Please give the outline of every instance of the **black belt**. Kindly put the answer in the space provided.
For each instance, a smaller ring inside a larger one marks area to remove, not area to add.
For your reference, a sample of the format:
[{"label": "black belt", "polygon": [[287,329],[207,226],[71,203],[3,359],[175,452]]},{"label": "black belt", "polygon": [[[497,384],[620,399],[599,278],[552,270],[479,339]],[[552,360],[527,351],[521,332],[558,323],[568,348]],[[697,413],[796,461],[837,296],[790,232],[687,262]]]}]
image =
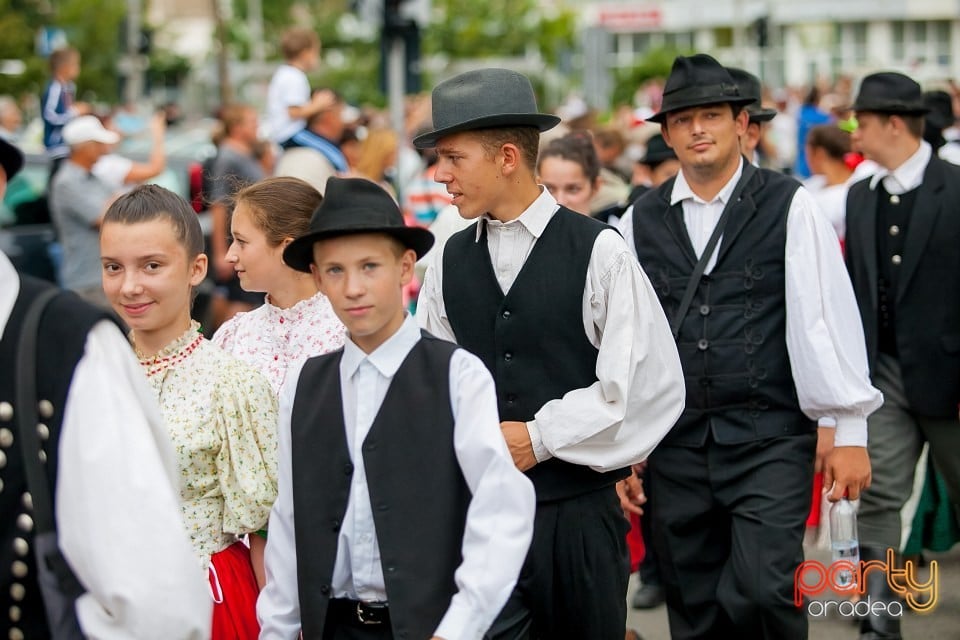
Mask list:
[{"label": "black belt", "polygon": [[327,616],[329,620],[340,623],[360,626],[390,624],[389,609],[387,602],[364,602],[350,599],[336,598],[329,601]]}]

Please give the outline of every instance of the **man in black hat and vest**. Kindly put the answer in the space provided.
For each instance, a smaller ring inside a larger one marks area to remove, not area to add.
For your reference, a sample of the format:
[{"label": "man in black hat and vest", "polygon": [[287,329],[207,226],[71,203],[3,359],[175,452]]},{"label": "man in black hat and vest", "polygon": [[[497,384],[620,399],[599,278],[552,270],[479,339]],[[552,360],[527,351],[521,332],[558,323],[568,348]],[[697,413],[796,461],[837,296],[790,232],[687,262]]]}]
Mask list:
[{"label": "man in black hat and vest", "polygon": [[862,330],[854,319],[856,304],[832,227],[818,212],[810,194],[791,178],[749,164],[739,150],[750,116],[743,108],[755,98],[742,96],[728,71],[709,55],[678,56],[666,82],[661,111],[652,118],[681,161],[680,174],[639,198],[620,226],[658,294],[672,326],[686,379],[686,406],[682,417],[649,459],[654,543],[661,565],[673,638],[807,638],[807,612],[794,605],[794,573],[803,559],[802,543],[815,468],[822,466],[831,501],[847,493],[854,500],[869,482],[870,466],[866,451],[866,416],[881,404],[881,394],[869,384]]},{"label": "man in black hat and vest", "polygon": [[[954,506],[960,506],[960,426],[957,409],[960,402],[960,233],[960,168],[937,157],[928,143],[922,140],[925,107],[920,86],[907,76],[889,71],[865,76],[853,107],[859,125],[852,137],[853,145],[881,167],[872,177],[852,185],[847,198],[846,261],[859,304],[873,382],[884,393],[884,404],[869,420],[869,450],[874,484],[862,495],[858,514],[862,560],[886,560],[887,549],[902,549],[900,510],[911,493],[914,469],[924,442],[930,442],[929,454],[943,478]],[[899,618],[871,615],[862,622],[863,639],[900,638]],[[894,596],[881,573],[867,580],[868,593],[875,600],[892,600]]]},{"label": "man in black hat and vest", "polygon": [[682,374],[665,318],[653,291],[620,236],[609,226],[560,206],[534,178],[540,132],[556,125],[559,118],[539,113],[531,84],[525,76],[503,69],[483,69],[462,74],[438,85],[432,93],[433,131],[413,139],[417,147],[436,147],[439,158],[435,179],[445,185],[462,217],[478,221],[454,236],[430,261],[418,303],[419,324],[433,333],[455,341],[479,356],[495,377],[502,432],[517,465],[533,481],[537,497],[533,542],[516,589],[491,631],[491,638],[582,638],[617,640],[624,638],[629,561],[625,541],[627,526],[614,485],[628,475],[629,466],[646,458],[675,421],[683,405]]},{"label": "man in black hat and vest", "polygon": [[[175,459],[166,429],[128,341],[105,313],[68,292],[57,292],[51,284],[17,273],[5,255],[0,253],[0,547],[0,637],[18,640],[37,638],[124,638],[205,640],[210,635],[211,603],[205,579],[188,542],[180,513]],[[18,348],[27,339],[28,311],[35,301],[52,295],[33,330],[36,337],[35,373],[35,399],[29,409],[16,398],[26,378],[19,375]],[[23,157],[18,149],[0,138],[0,200],[8,182],[23,166]],[[41,462],[29,484],[24,447]]]}]

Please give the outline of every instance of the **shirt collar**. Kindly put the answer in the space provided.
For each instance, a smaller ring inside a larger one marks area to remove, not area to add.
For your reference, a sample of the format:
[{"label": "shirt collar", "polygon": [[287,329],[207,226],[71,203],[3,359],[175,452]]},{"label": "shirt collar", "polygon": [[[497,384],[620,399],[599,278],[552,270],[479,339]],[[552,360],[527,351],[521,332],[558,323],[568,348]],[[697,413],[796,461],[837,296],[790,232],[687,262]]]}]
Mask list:
[{"label": "shirt collar", "polygon": [[0,252],[0,335],[2,335],[19,293],[20,285],[20,279],[15,269],[4,253]]},{"label": "shirt collar", "polygon": [[[871,190],[875,190],[880,181],[889,176],[904,192],[913,190],[921,185],[926,167],[932,156],[932,147],[925,141],[921,141],[920,148],[898,167],[891,171],[882,167],[878,168],[871,178],[869,186]],[[884,186],[888,186],[890,181],[886,181]]]},{"label": "shirt collar", "polygon": [[[691,199],[700,204],[709,204],[693,192],[686,180],[681,169],[676,178],[671,195],[671,206],[688,199]],[[743,157],[741,154],[738,164],[737,170],[727,183],[723,187],[711,202],[719,202],[725,205],[736,186],[741,176],[743,169]]]},{"label": "shirt collar", "polygon": [[523,225],[535,238],[539,238],[559,207],[558,203],[548,190],[541,185],[541,193],[518,218],[505,223],[494,219],[489,214],[485,214],[481,217],[482,222],[477,224],[475,241],[479,241],[484,225],[488,224],[493,227],[502,227],[517,223]]},{"label": "shirt collar", "polygon": [[379,372],[383,377],[390,378],[395,374],[410,351],[421,338],[419,326],[411,314],[407,314],[400,329],[370,354],[366,354],[350,339],[345,340],[344,351],[340,366],[342,376],[348,379],[354,375],[365,360],[370,362]]}]

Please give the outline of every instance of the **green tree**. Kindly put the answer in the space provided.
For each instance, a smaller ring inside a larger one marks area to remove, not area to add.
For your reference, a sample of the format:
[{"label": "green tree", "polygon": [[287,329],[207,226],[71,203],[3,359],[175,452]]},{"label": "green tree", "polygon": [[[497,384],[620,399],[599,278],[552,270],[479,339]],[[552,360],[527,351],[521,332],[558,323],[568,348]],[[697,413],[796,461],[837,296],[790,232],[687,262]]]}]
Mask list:
[{"label": "green tree", "polygon": [[635,91],[646,81],[655,78],[666,78],[670,71],[674,60],[679,55],[691,55],[693,51],[680,50],[672,48],[657,48],[647,50],[642,58],[631,68],[618,71],[615,75],[614,81],[613,104],[632,104]]}]

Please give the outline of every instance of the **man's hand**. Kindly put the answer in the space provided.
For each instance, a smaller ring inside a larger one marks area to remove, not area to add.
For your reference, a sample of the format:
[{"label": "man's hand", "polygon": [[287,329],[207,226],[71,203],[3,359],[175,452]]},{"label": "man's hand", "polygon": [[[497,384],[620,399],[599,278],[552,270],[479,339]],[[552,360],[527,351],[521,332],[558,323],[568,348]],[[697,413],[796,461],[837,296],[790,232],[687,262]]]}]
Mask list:
[{"label": "man's hand", "polygon": [[834,441],[836,429],[831,427],[818,427],[818,433],[814,473],[819,473],[823,471],[828,457],[834,449]]},{"label": "man's hand", "polygon": [[640,507],[646,502],[646,498],[643,488],[642,481],[632,469],[630,476],[616,483],[616,490],[625,516],[629,518],[630,512],[641,516],[644,510]]},{"label": "man's hand", "polygon": [[537,461],[533,451],[529,433],[525,422],[513,421],[501,422],[501,430],[514,462],[517,468],[521,471],[525,471],[536,465]]},{"label": "man's hand", "polygon": [[862,490],[870,486],[871,478],[871,466],[866,447],[843,446],[833,448],[832,452],[827,456],[823,471],[824,475],[823,486],[832,490],[826,497],[832,502],[840,501],[846,489],[850,500],[858,499]]}]

